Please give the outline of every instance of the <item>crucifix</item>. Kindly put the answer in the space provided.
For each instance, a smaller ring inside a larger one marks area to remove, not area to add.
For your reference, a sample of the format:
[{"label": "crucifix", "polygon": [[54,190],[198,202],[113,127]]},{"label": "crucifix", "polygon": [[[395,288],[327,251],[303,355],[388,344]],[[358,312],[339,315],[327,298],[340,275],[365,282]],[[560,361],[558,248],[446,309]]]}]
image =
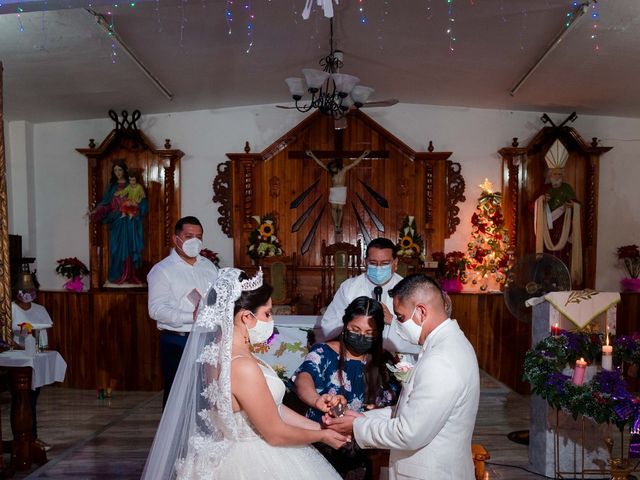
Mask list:
[{"label": "crucifix", "polygon": [[[343,151],[343,138],[342,131],[335,131],[335,147],[333,151],[307,149],[303,152],[297,151],[289,151],[289,159],[313,159],[320,167],[331,175],[332,185],[329,190],[328,202],[331,207],[331,213],[334,227],[335,241],[342,241],[342,229],[343,209],[347,202],[347,173],[354,168],[365,158],[388,158],[389,152],[384,150],[376,151]],[[316,230],[312,228],[303,244],[302,254],[305,254],[305,246],[308,248]],[[297,198],[292,203],[291,208],[297,207],[304,199],[311,189],[307,189]],[[363,183],[366,189],[380,203],[381,196],[367,185]],[[298,228],[310,213],[312,209],[308,209],[296,223]],[[365,203],[364,208],[370,212]],[[365,227],[358,222],[361,229]],[[316,221],[313,226],[318,226]]]}]

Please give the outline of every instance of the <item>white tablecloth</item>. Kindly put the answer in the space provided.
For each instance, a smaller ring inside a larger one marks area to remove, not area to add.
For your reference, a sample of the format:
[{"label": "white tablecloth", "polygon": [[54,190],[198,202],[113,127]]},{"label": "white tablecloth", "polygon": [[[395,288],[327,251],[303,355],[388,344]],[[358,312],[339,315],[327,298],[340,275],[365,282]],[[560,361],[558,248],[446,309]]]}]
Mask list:
[{"label": "white tablecloth", "polygon": [[16,350],[4,352],[0,354],[0,367],[30,367],[33,369],[31,389],[35,389],[42,386],[56,382],[62,382],[65,376],[67,365],[62,356],[56,351],[46,351],[38,353],[33,357],[26,355],[23,350]]},{"label": "white tablecloth", "polygon": [[307,332],[313,329],[315,324],[321,317],[313,315],[274,315],[274,323],[278,333],[265,351],[257,351],[256,354],[259,358],[273,367],[276,365],[284,367],[286,376],[290,377],[303,361],[307,353]]}]

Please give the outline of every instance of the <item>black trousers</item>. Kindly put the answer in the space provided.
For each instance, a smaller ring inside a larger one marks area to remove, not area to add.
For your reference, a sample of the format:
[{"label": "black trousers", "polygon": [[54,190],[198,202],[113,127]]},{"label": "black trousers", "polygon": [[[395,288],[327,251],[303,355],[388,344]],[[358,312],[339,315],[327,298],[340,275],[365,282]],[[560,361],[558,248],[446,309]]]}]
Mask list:
[{"label": "black trousers", "polygon": [[160,333],[160,355],[161,365],[164,383],[163,408],[166,404],[186,343],[188,337],[175,335],[164,332]]}]

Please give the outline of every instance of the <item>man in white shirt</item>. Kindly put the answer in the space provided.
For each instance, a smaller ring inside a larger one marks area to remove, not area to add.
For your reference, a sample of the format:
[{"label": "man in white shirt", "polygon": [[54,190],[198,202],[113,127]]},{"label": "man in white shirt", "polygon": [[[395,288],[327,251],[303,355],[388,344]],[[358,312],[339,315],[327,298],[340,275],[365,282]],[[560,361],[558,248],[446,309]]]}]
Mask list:
[{"label": "man in white shirt", "polygon": [[201,297],[206,293],[217,277],[217,269],[212,262],[198,253],[202,250],[203,229],[199,220],[191,215],[179,220],[176,224],[173,238],[174,248],[169,255],[153,267],[147,277],[149,293],[148,300],[149,316],[156,321],[160,333],[160,357],[164,382],[163,406],[165,405],[190,331],[196,318]]},{"label": "man in white shirt", "polygon": [[341,418],[325,417],[325,424],[346,435],[353,431],[355,441],[362,448],[390,449],[389,476],[390,480],[411,479],[474,480],[475,476],[472,458],[471,443],[479,401],[479,370],[474,350],[455,320],[448,318],[444,296],[436,282],[428,276],[417,274],[403,279],[391,292],[399,333],[409,341],[422,346],[418,361],[403,382],[403,387],[396,406],[368,411],[364,415],[350,410]]},{"label": "man in white shirt", "polygon": [[398,261],[396,255],[396,246],[391,240],[384,238],[376,238],[367,245],[365,260],[367,271],[360,275],[346,280],[341,284],[332,301],[324,314],[316,331],[316,341],[322,342],[335,338],[342,332],[343,324],[342,318],[346,308],[356,297],[366,296],[376,299],[382,304],[385,314],[385,327],[383,333],[383,347],[388,351],[394,354],[399,353],[406,354],[414,360],[419,350],[417,346],[411,344],[400,338],[392,324],[393,316],[393,302],[388,292],[403,279],[396,271]]}]

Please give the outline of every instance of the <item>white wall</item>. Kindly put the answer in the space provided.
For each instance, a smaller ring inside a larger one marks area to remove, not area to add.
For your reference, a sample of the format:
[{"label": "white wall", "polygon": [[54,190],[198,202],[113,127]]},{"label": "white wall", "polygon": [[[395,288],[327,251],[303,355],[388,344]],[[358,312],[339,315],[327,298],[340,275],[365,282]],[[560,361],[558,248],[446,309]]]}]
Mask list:
[{"label": "white wall", "polygon": [[[223,235],[218,224],[217,205],[212,203],[212,184],[218,163],[226,160],[225,152],[242,152],[247,139],[254,151],[261,151],[305,117],[300,114],[267,106],[248,107],[144,116],[139,126],[159,148],[169,136],[173,146],[186,152],[182,162],[182,214],[199,216],[205,228],[205,246],[220,253],[223,265],[229,265],[232,258],[232,240]],[[541,128],[540,112],[519,112],[401,104],[391,108],[367,110],[373,118],[415,150],[424,150],[431,139],[437,151],[453,151],[452,160],[460,162],[466,183],[466,202],[462,205],[460,216],[462,223],[457,232],[446,244],[446,250],[465,250],[470,230],[469,222],[480,193],[479,185],[486,176],[498,187],[501,183],[501,161],[497,150],[510,144],[512,137],[519,137],[522,145]],[[63,282],[54,272],[56,258],[76,256],[88,262],[88,226],[83,216],[87,209],[87,160],[74,149],[86,145],[90,137],[100,142],[112,128],[111,120],[98,119],[87,121],[46,123],[33,125],[33,156],[35,168],[35,224],[39,278],[44,288],[60,288]],[[640,243],[640,211],[633,208],[640,203],[640,193],[633,180],[640,178],[640,164],[635,160],[639,153],[640,120],[584,116],[573,124],[586,139],[597,136],[614,149],[603,157],[601,172],[598,254],[598,289],[617,290],[622,271],[615,266],[614,249],[621,244]],[[24,181],[13,184],[12,197],[24,196]]]}]

